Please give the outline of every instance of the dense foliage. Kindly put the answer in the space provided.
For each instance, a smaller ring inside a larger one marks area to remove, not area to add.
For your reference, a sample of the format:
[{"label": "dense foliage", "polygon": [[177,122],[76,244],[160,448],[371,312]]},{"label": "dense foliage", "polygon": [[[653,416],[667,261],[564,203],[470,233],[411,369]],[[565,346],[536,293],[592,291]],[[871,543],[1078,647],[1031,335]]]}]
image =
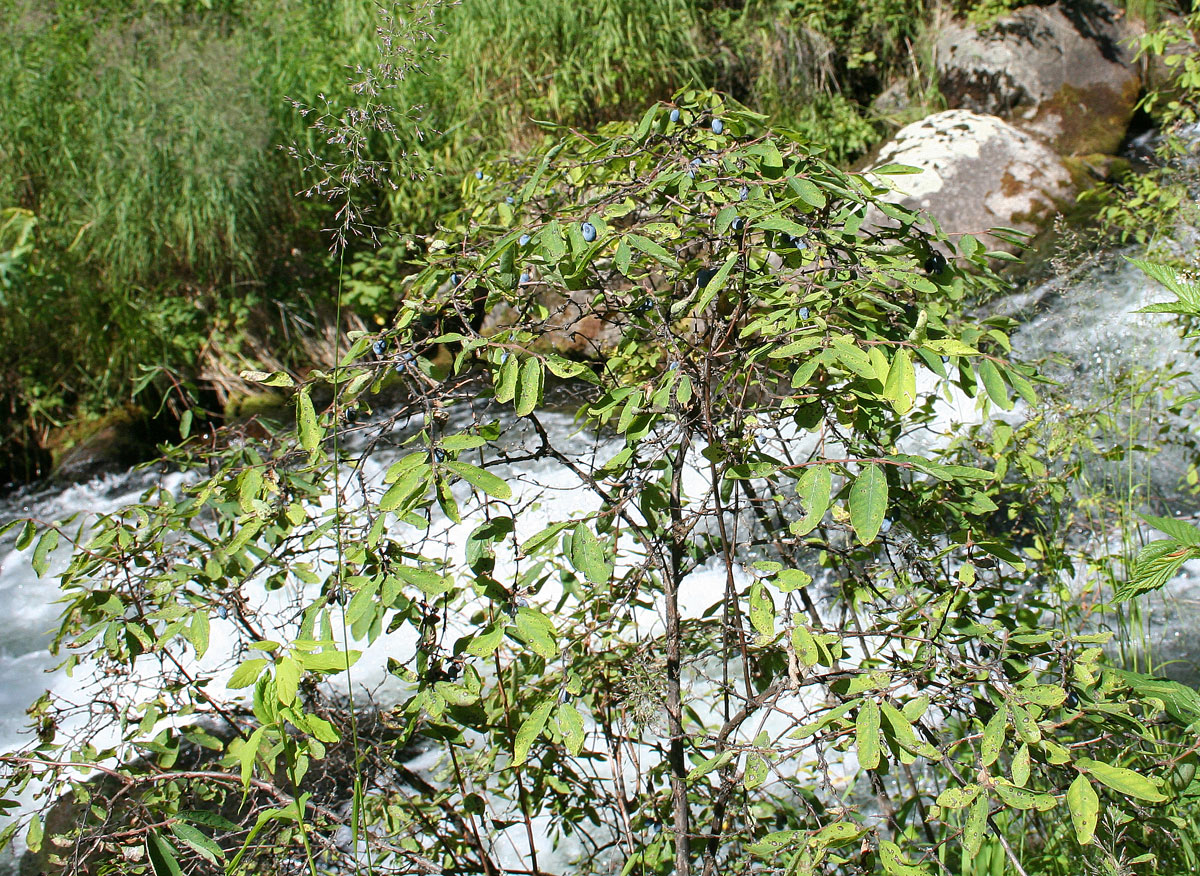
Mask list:
[{"label": "dense foliage", "polygon": [[[193,473],[184,486],[169,481],[120,514],[18,532],[40,571],[60,542],[73,542],[58,646],[80,681],[76,692],[36,703],[37,742],[4,760],[10,790],[38,787],[48,817],[28,820],[25,838],[45,866],[92,872],[543,872],[536,836],[546,832],[580,872],[964,873],[1029,865],[1072,844],[1066,865],[1167,865],[1195,854],[1174,844],[1196,760],[1183,729],[1200,719],[1200,700],[1188,687],[1105,666],[1106,631],[1083,629],[1061,576],[1071,561],[1052,527],[994,523],[1029,511],[1022,484],[1061,502],[1068,487],[1049,470],[1032,431],[1003,423],[947,437],[943,393],[993,412],[1038,406],[1033,369],[1010,360],[1005,320],[974,324],[956,318],[958,304],[996,281],[974,236],[948,241],[927,219],[883,201],[898,166],[849,175],[758,116],[707,92],[686,91],[631,122],[564,136],[529,161],[491,165],[463,180],[463,206],[434,234],[393,244],[409,267],[398,316],[384,331],[351,337],[338,365],[294,388],[296,431],[265,440],[244,436],[216,450],[185,444],[171,459]],[[389,700],[364,704],[362,649],[386,653]],[[432,780],[409,764],[417,751],[439,765]],[[277,388],[294,384],[281,372],[246,375]],[[603,355],[567,358],[553,342]],[[566,432],[561,404],[579,412]]]}]

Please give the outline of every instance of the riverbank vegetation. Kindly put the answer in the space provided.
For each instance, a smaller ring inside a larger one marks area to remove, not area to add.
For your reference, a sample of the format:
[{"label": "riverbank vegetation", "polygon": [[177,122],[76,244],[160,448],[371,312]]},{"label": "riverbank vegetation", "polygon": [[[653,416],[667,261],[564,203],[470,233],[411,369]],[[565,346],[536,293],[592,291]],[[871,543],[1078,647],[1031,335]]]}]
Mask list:
[{"label": "riverbank vegetation", "polygon": [[[123,354],[58,398],[24,388],[26,423],[72,410],[136,375],[158,405],[214,404],[201,379],[207,356],[260,355],[218,373],[286,399],[289,422],[168,449],[165,464],[190,473],[183,489],[156,488],[125,512],[85,521],[13,521],[7,528],[41,574],[69,546],[57,650],[80,679],[80,699],[45,696],[30,709],[38,735],[26,751],[2,756],[9,794],[44,781],[41,814],[14,820],[39,869],[96,873],[455,872],[1118,874],[1195,871],[1197,692],[1163,677],[1135,637],[1139,603],[1200,550],[1200,533],[1166,514],[1145,518],[1167,537],[1140,548],[1134,460],[1196,414],[1176,375],[1126,376],[1089,410],[1056,403],[1054,386],[1011,345],[1014,321],[963,312],[1002,287],[1004,255],[883,198],[904,165],[854,173],[845,166],[887,128],[865,105],[915,53],[928,12],[900,6],[840,17],[799,4],[608,4],[587,19],[575,4],[541,8],[531,56],[557,62],[516,72],[506,28],[532,12],[513,2],[428,6],[412,23],[384,21],[385,55],[357,42],[303,59],[363,57],[356,95],[308,73],[262,30],[269,9],[237,4],[70,12],[112,26],[113,52],[134,44],[143,81],[194,81],[206,63],[162,36],[180,27],[215,27],[205,45],[257,32],[250,61],[224,48],[207,113],[240,107],[187,150],[232,149],[253,121],[307,160],[268,151],[222,175],[172,155],[178,128],[117,131],[147,170],[134,181],[78,133],[75,157],[32,146],[47,118],[100,138],[101,122],[41,107],[24,145],[30,198],[7,214],[4,287],[37,318],[105,346],[47,306],[91,294]],[[794,78],[772,67],[770,17],[806,10],[808,49],[827,39],[838,49]],[[295,7],[287,27],[320,43],[324,26],[358,33],[357,6]],[[1195,318],[1200,290],[1175,269],[1143,263],[1176,300],[1156,309]],[[143,101],[119,72],[93,66],[102,42],[65,39],[85,70],[117,76],[106,101]],[[804,80],[810,106],[771,118],[745,105]],[[246,115],[259,80],[315,113]],[[111,184],[91,194],[60,184],[71,161]],[[1081,498],[1084,467],[1099,458],[1105,482]],[[724,76],[727,95],[674,81]],[[119,185],[138,186],[135,212],[117,210]],[[365,678],[387,681],[386,699],[363,702]],[[484,66],[467,68],[454,39],[479,50]],[[663,34],[654,20],[695,23]]]}]

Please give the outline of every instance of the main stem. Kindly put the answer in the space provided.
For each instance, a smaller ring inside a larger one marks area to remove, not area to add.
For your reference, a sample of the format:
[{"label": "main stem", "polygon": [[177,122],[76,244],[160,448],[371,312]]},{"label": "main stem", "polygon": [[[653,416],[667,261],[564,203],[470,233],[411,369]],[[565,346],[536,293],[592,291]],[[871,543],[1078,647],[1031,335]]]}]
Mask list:
[{"label": "main stem", "polygon": [[682,429],[678,452],[674,461],[670,491],[671,535],[670,567],[665,578],[666,626],[666,661],[667,691],[666,706],[670,738],[669,755],[676,850],[675,876],[690,876],[690,811],[687,796],[681,689],[681,622],[679,610],[679,590],[682,574],[686,533],[683,518],[682,478],[691,439],[691,427],[689,423]]}]

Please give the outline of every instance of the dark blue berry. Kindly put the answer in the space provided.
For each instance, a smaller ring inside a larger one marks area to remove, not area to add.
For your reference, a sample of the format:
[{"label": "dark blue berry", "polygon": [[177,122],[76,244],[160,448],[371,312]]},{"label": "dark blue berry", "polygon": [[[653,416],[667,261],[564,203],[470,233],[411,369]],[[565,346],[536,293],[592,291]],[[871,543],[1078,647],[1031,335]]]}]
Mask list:
[{"label": "dark blue berry", "polygon": [[713,133],[719,135],[723,133],[724,127],[723,121],[717,117],[712,120],[711,127]]},{"label": "dark blue berry", "polygon": [[941,252],[934,250],[925,261],[924,266],[925,272],[930,275],[940,274],[947,268],[947,262],[945,257]]},{"label": "dark blue berry", "polygon": [[450,281],[452,285],[456,287],[460,284],[461,280],[461,276],[456,272],[451,274]]},{"label": "dark blue berry", "polygon": [[584,241],[589,243],[594,241],[596,239],[597,233],[596,229],[592,223],[588,222],[584,222],[581,226],[581,233]]},{"label": "dark blue berry", "polygon": [[677,108],[673,108],[670,113],[669,118],[671,122],[678,122],[680,118],[680,110]]},{"label": "dark blue berry", "polygon": [[744,228],[745,224],[744,218],[740,217],[736,217],[731,224],[732,230],[736,232],[740,231]]},{"label": "dark blue berry", "polygon": [[477,180],[482,180],[484,176],[483,172],[480,170],[475,171],[475,176]]},{"label": "dark blue berry", "polygon": [[702,289],[706,288],[709,283],[716,274],[718,270],[710,268],[702,268],[697,275],[697,282],[700,288]]},{"label": "dark blue berry", "polygon": [[743,185],[739,191],[739,201],[746,201],[749,196],[749,191],[748,187]]},{"label": "dark blue berry", "polygon": [[380,357],[384,355],[386,351],[387,345],[386,341],[382,339],[378,339],[372,343],[372,350],[377,357]]}]

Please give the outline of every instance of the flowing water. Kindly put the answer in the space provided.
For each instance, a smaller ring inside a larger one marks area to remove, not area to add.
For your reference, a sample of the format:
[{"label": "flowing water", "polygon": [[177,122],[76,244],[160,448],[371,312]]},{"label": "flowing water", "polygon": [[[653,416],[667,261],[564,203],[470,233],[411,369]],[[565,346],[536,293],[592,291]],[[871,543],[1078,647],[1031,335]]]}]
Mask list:
[{"label": "flowing water", "polygon": [[[1186,367],[1190,359],[1183,342],[1162,317],[1135,314],[1142,306],[1168,297],[1132,266],[1116,257],[1057,279],[993,304],[994,312],[1018,318],[1022,325],[1013,338],[1015,352],[1026,357],[1055,356],[1050,372],[1061,381],[1066,399],[1081,406],[1097,403],[1114,384],[1143,368]],[[46,647],[56,616],[54,575],[38,579],[29,567],[29,551],[16,553],[8,540],[0,553],[0,750],[19,746],[24,739],[24,709],[47,687],[66,693],[82,683],[54,672]],[[0,501],[0,522],[29,515],[45,522],[78,513],[106,513],[135,501],[148,486],[159,482],[174,490],[182,485],[182,475],[133,471],[67,487],[44,487],[11,494]],[[1178,661],[1176,668],[1190,666],[1200,655],[1200,563],[1191,565],[1149,611],[1158,659]],[[581,506],[579,483],[557,466],[535,461],[514,466],[508,478],[538,493],[539,504],[521,515],[518,524],[520,538],[534,534],[548,523],[588,510]],[[1194,511],[1196,500],[1178,490],[1186,458],[1180,451],[1140,463],[1154,494],[1177,511]],[[386,656],[412,652],[414,642],[400,634],[371,647],[356,670],[356,683],[371,687],[375,696],[386,700]],[[725,569],[711,564],[694,573],[688,587],[688,613],[698,615],[724,592]],[[555,439],[570,439],[602,461],[612,453],[603,440],[581,434],[569,416],[551,416],[546,422]],[[971,403],[958,400],[943,407],[942,425],[946,429],[977,419]],[[366,480],[377,484],[396,454],[384,451],[368,461]],[[223,642],[232,642],[232,624],[214,619],[210,654],[221,654]],[[469,525],[447,530],[452,549],[460,556]],[[1096,479],[1111,479],[1112,475],[1098,460]],[[1148,408],[1137,417],[1166,417],[1158,408]],[[65,563],[64,547],[53,560],[58,569]],[[514,846],[510,863],[516,863],[521,852]]]}]

